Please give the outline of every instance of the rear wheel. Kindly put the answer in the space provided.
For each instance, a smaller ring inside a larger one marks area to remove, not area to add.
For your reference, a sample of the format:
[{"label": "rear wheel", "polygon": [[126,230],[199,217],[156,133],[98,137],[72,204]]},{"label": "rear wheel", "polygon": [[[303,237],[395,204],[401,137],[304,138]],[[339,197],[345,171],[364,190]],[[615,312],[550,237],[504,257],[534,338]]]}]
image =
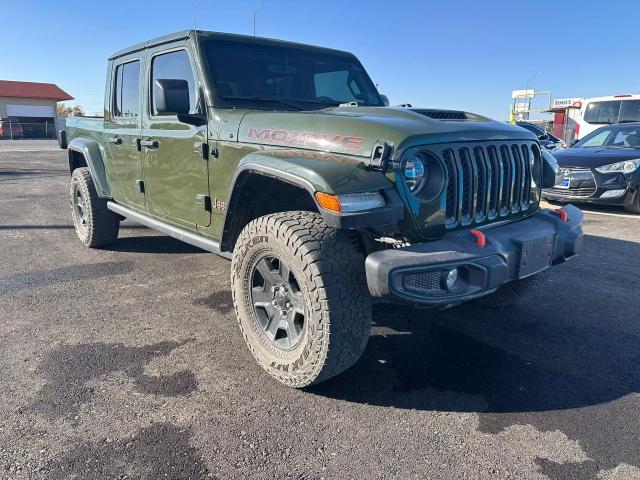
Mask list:
[{"label": "rear wheel", "polygon": [[251,352],[260,366],[283,384],[294,387],[304,387],[331,378],[352,366],[362,354],[368,340],[371,318],[371,301],[366,285],[363,255],[351,241],[346,232],[329,228],[318,213],[298,211],[268,215],[254,220],[243,229],[234,249],[232,264],[232,293],[240,329]]},{"label": "rear wheel", "polygon": [[96,247],[106,245],[116,240],[118,236],[120,217],[116,214],[107,209],[107,200],[99,197],[96,190],[88,167],[74,169],[72,176],[70,191],[70,200],[74,225],[77,236],[86,247]]},{"label": "rear wheel", "polygon": [[512,281],[500,287],[492,294],[474,300],[475,303],[486,307],[495,308],[510,306],[517,303],[541,285],[549,277],[551,269],[549,267],[544,271],[526,278]]}]

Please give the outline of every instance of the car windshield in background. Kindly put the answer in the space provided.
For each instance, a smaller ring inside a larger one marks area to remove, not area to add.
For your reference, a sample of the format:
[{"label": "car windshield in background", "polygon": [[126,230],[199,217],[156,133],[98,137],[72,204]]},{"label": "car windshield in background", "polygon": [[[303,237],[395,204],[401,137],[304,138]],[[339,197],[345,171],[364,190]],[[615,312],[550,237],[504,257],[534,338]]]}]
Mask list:
[{"label": "car windshield in background", "polygon": [[591,124],[613,124],[631,122],[640,122],[640,100],[616,100],[614,101],[607,101],[593,102],[588,104],[584,115],[584,121]]},{"label": "car windshield in background", "polygon": [[599,102],[593,102],[588,104],[584,115],[584,121],[591,124],[613,124],[617,123],[619,115],[621,101],[603,101]]},{"label": "car windshield in background", "polygon": [[592,148],[596,147],[613,148],[640,148],[640,126],[616,126],[614,127],[604,127],[597,130],[575,144],[574,147],[579,148]]},{"label": "car windshield in background", "polygon": [[383,106],[382,100],[371,80],[362,66],[354,56],[326,50],[243,40],[204,39],[202,43],[215,90],[222,106],[296,110],[320,109],[354,101],[361,106]]}]

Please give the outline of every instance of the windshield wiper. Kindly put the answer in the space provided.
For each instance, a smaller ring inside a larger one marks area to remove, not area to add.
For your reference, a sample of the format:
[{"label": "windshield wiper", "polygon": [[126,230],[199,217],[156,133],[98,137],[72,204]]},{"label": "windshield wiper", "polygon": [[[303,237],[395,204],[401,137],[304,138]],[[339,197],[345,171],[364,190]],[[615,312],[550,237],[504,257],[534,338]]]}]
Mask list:
[{"label": "windshield wiper", "polygon": [[237,100],[256,101],[273,102],[278,103],[289,106],[298,110],[304,110],[304,107],[301,106],[278,97],[272,97],[250,96],[223,96],[222,98],[230,100]]}]

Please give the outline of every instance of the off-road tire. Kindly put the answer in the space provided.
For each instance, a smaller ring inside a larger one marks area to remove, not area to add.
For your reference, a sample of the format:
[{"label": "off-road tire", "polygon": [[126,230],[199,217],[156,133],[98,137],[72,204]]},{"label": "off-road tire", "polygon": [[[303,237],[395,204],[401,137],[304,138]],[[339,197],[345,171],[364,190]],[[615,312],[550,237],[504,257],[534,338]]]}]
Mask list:
[{"label": "off-road tire", "polygon": [[517,303],[546,281],[550,274],[551,269],[549,268],[542,272],[523,279],[512,281],[500,287],[492,294],[474,300],[475,303],[490,308],[498,308],[510,306]]},{"label": "off-road tire", "polygon": [[[115,241],[118,236],[120,219],[118,215],[107,209],[107,200],[99,197],[88,167],[74,169],[71,180],[70,199],[73,221],[76,233],[80,241],[87,247],[97,247],[107,245]],[[84,209],[85,217],[83,222],[76,207],[78,190],[84,200]]]},{"label": "off-road tire", "polygon": [[[258,364],[272,376],[285,385],[300,388],[324,381],[348,369],[360,358],[368,341],[371,319],[371,298],[367,288],[364,267],[365,257],[347,232],[330,228],[317,212],[293,211],[263,216],[249,223],[240,234],[234,249],[231,268],[231,282],[234,305],[241,333]],[[275,254],[285,261],[298,281],[305,308],[304,336],[292,351],[283,351],[272,344],[261,331],[255,315],[250,291],[254,266],[266,254]]]},{"label": "off-road tire", "polygon": [[640,190],[638,190],[635,195],[634,199],[632,203],[624,206],[625,210],[630,213],[636,214],[640,214]]}]

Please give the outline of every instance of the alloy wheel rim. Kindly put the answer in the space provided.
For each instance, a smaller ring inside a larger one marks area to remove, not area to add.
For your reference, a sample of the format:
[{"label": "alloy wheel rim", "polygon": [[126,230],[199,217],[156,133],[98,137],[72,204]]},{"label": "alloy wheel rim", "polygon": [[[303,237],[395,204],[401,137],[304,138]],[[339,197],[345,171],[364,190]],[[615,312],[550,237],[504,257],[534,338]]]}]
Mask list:
[{"label": "alloy wheel rim", "polygon": [[81,228],[87,228],[87,210],[85,200],[83,195],[80,189],[76,188],[74,198],[74,204],[76,213],[76,217],[78,221]]},{"label": "alloy wheel rim", "polygon": [[296,278],[288,265],[277,256],[271,254],[260,257],[254,265],[251,280],[251,302],[255,319],[259,330],[268,341],[276,348],[283,351],[291,351],[299,345],[304,335],[305,321],[306,320],[303,296]]}]

